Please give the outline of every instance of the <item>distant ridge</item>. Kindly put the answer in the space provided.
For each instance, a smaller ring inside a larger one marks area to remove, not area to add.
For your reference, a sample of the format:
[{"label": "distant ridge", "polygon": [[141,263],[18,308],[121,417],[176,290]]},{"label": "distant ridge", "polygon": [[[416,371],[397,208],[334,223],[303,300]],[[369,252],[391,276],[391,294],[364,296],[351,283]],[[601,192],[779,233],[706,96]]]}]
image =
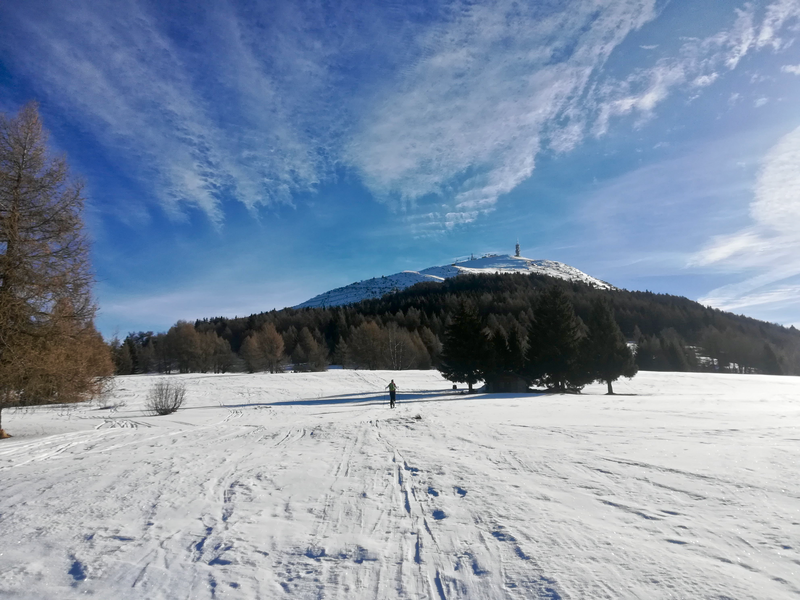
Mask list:
[{"label": "distant ridge", "polygon": [[388,293],[402,290],[421,282],[439,282],[461,274],[506,273],[537,274],[560,278],[565,280],[582,282],[600,289],[616,289],[610,284],[590,276],[575,268],[560,262],[547,260],[536,260],[518,256],[489,254],[479,258],[473,258],[448,265],[431,267],[420,271],[405,271],[387,276],[374,278],[354,283],[325,292],[293,308],[340,306],[359,302],[363,300],[379,298]]}]

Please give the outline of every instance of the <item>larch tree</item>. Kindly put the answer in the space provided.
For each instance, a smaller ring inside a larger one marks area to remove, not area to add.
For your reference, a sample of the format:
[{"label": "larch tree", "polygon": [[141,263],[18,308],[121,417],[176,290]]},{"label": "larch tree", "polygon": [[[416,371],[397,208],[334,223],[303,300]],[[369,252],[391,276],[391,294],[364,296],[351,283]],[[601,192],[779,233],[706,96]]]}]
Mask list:
[{"label": "larch tree", "polygon": [[273,373],[278,373],[283,371],[283,366],[286,359],[284,353],[284,341],[281,335],[277,331],[273,323],[266,323],[256,334],[255,337],[258,347],[262,354],[264,364],[266,369]]},{"label": "larch tree", "polygon": [[248,372],[252,373],[264,370],[265,366],[263,358],[263,354],[259,348],[254,335],[246,337],[242,345],[240,351],[240,355]]},{"label": "larch tree", "polygon": [[66,159],[48,154],[47,135],[42,126],[36,103],[29,103],[15,116],[0,115],[0,418],[3,408],[79,402],[102,392],[114,369],[109,348],[94,328],[95,305],[91,293],[93,282],[88,241],[84,233],[82,216],[84,203],[81,184],[70,176]]},{"label": "larch tree", "polygon": [[375,322],[369,321],[363,323],[353,330],[350,335],[348,345],[348,358],[356,368],[363,368],[371,370],[382,368],[383,364],[383,351],[385,333]]}]

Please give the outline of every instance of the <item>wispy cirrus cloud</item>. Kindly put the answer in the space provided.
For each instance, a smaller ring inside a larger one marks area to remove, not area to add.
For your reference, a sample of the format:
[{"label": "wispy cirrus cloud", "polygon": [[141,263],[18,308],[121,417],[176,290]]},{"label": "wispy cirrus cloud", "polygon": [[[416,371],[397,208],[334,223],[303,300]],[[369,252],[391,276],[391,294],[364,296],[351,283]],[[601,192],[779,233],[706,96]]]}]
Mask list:
[{"label": "wispy cirrus cloud", "polygon": [[[654,1],[628,1],[602,6],[590,1],[545,8],[508,1],[455,4],[448,19],[415,41],[425,49],[420,59],[374,95],[371,111],[361,121],[345,150],[346,160],[357,167],[369,187],[384,198],[397,198],[408,208],[430,194],[444,200],[432,214],[430,228],[450,227],[471,221],[493,208],[498,198],[530,176],[548,129],[570,112],[577,113],[579,101],[591,77],[626,35],[655,16]],[[552,135],[563,148],[574,145],[581,129],[573,123]]]},{"label": "wispy cirrus cloud", "polygon": [[[308,127],[298,106],[309,107],[327,83],[326,68],[315,63],[320,54],[298,47],[304,38],[289,49],[287,40],[277,50],[270,48],[271,66],[263,62],[264,41],[253,42],[254,31],[242,29],[243,19],[225,4],[195,12],[189,25],[145,2],[85,0],[72,3],[37,2],[39,8],[16,14],[18,29],[6,38],[6,50],[20,70],[35,74],[36,84],[53,104],[61,107],[86,129],[149,189],[167,212],[180,219],[186,206],[200,208],[217,225],[225,219],[221,200],[231,196],[251,208],[278,202],[291,203],[293,193],[313,189],[325,168],[318,148],[324,137]],[[284,11],[282,26],[301,31],[305,24],[292,11]],[[26,52],[13,51],[8,45],[26,46]]]},{"label": "wispy cirrus cloud", "polygon": [[[542,147],[566,153],[590,135],[601,136],[621,117],[649,118],[666,98],[682,89],[694,95],[709,87],[750,52],[761,49],[781,50],[790,45],[800,8],[800,0],[777,0],[759,12],[749,4],[736,11],[732,25],[703,40],[687,40],[675,57],[658,57],[653,65],[613,79],[602,68],[626,37],[658,16],[656,0],[627,0],[609,3],[584,0],[546,6],[502,0],[405,3],[401,12],[380,3],[342,2],[328,4],[307,0],[288,3],[222,2],[186,9],[148,0],[78,0],[69,3],[33,0],[3,10],[9,26],[0,46],[12,66],[31,76],[35,86],[98,142],[172,215],[181,219],[187,207],[199,208],[217,225],[224,223],[225,202],[237,200],[250,209],[294,202],[298,193],[312,191],[342,168],[355,170],[377,199],[398,208],[412,230],[420,235],[474,221],[532,174]],[[649,52],[660,45],[641,45]]]},{"label": "wispy cirrus cloud", "polygon": [[[706,38],[686,40],[675,56],[660,58],[650,67],[638,68],[623,78],[607,78],[601,70],[613,50],[632,32],[657,16],[655,3],[630,1],[600,8],[593,2],[574,2],[546,16],[499,1],[464,9],[423,38],[427,53],[391,85],[384,87],[345,150],[347,159],[360,170],[369,187],[380,196],[397,199],[403,207],[423,204],[432,230],[467,223],[492,210],[498,199],[532,175],[537,155],[544,146],[563,153],[574,148],[588,136],[604,136],[615,119],[632,115],[640,121],[650,119],[659,105],[672,95],[682,91],[692,96],[715,83],[723,72],[735,69],[749,52],[765,49],[780,50],[792,42],[780,35],[793,28],[800,13],[799,0],[779,0],[759,12],[750,4],[733,11],[733,24]],[[415,231],[425,231],[423,222],[413,220]]]},{"label": "wispy cirrus cloud", "polygon": [[764,158],[754,192],[754,199],[750,207],[751,226],[733,234],[716,237],[691,260],[692,265],[713,267],[751,273],[751,276],[740,282],[713,290],[699,301],[729,310],[772,303],[785,303],[792,299],[800,303],[800,297],[795,295],[800,277],[800,231],[797,226],[800,221],[800,127],[781,138]]},{"label": "wispy cirrus cloud", "polygon": [[644,121],[652,116],[656,107],[674,93],[685,88],[702,88],[713,84],[720,76],[721,72],[734,70],[748,53],[768,48],[778,52],[792,41],[781,36],[787,28],[797,34],[797,21],[800,16],[800,0],[779,0],[767,6],[760,19],[753,4],[747,4],[741,9],[735,9],[736,18],[732,26],[703,39],[690,39],[685,41],[676,56],[661,58],[651,67],[637,69],[624,79],[611,79],[600,85],[595,99],[597,116],[593,126],[593,135],[600,136],[607,132],[613,118],[634,114]]}]

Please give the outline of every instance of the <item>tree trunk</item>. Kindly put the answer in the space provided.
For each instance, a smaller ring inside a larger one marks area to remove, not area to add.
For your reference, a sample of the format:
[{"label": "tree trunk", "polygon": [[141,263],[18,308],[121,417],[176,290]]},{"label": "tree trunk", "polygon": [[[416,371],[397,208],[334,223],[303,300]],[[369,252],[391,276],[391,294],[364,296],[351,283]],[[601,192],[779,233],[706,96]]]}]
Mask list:
[{"label": "tree trunk", "polygon": [[6,433],[2,428],[2,406],[0,406],[0,439],[6,439],[12,437],[12,436]]},{"label": "tree trunk", "polygon": [[469,394],[473,393],[473,389],[472,384],[473,386],[472,382],[468,382],[468,392]]},{"label": "tree trunk", "polygon": [[609,380],[607,382],[607,388],[608,390],[607,395],[614,395],[614,392],[612,386],[612,382],[613,381]]}]

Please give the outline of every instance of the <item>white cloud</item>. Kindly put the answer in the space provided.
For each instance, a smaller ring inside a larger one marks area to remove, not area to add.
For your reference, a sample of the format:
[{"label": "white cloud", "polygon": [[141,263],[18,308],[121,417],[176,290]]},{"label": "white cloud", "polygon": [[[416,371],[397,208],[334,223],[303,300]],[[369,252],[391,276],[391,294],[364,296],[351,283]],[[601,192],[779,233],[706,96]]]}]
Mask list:
[{"label": "white cloud", "polygon": [[[597,106],[597,116],[592,130],[597,137],[606,133],[613,118],[637,113],[640,122],[651,117],[656,107],[673,93],[689,84],[693,88],[709,86],[720,77],[720,70],[734,70],[749,52],[767,47],[777,50],[784,48],[789,42],[779,37],[781,30],[800,16],[800,0],[778,0],[767,7],[760,22],[757,18],[754,6],[747,3],[743,9],[736,9],[734,24],[705,39],[688,38],[684,43],[676,57],[660,59],[654,66],[637,70],[623,80],[608,80],[600,87],[596,98]],[[733,94],[728,102],[732,104],[738,100],[738,94]]]},{"label": "white cloud", "polygon": [[796,75],[800,75],[800,64],[798,65],[785,65],[781,67],[781,71],[785,73],[795,74]]},{"label": "white cloud", "polygon": [[[766,10],[766,14],[757,37],[757,45],[760,49],[765,46],[769,46],[778,51],[791,43],[779,37],[781,29],[788,23],[794,20],[800,19],[800,2],[797,0],[779,0],[769,5]],[[795,21],[793,29],[797,32],[797,25]]]},{"label": "white cloud", "polygon": [[699,301],[726,309],[787,301],[787,293],[797,288],[791,281],[800,275],[800,231],[797,226],[800,221],[800,127],[781,138],[764,159],[755,189],[754,199],[750,207],[751,226],[734,234],[715,238],[692,258],[691,264],[752,273],[750,277],[739,283],[715,289]]},{"label": "white cloud", "polygon": [[[481,5],[472,3],[453,11],[454,19],[418,40],[425,50],[420,60],[375,96],[373,107],[360,124],[346,151],[347,160],[356,166],[371,189],[385,198],[397,197],[404,206],[412,206],[430,193],[452,199],[443,215],[446,228],[471,221],[494,207],[498,197],[512,190],[533,172],[536,157],[545,137],[551,136],[554,148],[564,151],[574,146],[583,134],[575,110],[592,74],[631,30],[639,27],[654,16],[654,2],[629,0],[598,8],[595,2],[576,2],[560,10],[521,7],[517,2],[496,1]],[[568,120],[562,128],[554,124],[561,115]]]},{"label": "white cloud", "polygon": [[325,8],[313,0],[249,6],[221,3],[205,4],[190,17],[140,0],[78,0],[69,3],[41,0],[44,9],[17,20],[0,41],[0,47],[19,70],[32,74],[52,104],[68,114],[176,218],[185,218],[186,207],[198,207],[217,225],[224,221],[223,199],[233,197],[252,210],[262,205],[291,204],[298,193],[312,191],[342,167],[356,169],[375,196],[404,210],[403,216],[415,230],[455,227],[492,210],[498,199],[530,176],[543,146],[562,153],[577,147],[588,133],[603,135],[618,117],[650,118],[658,106],[678,89],[699,93],[756,48],[784,49],[790,42],[785,33],[800,13],[800,0],[777,0],[758,13],[750,4],[735,13],[735,23],[707,39],[687,39],[678,53],[618,79],[609,79],[601,68],[627,35],[657,16],[656,0],[522,4],[512,0],[454,1],[433,10],[437,17],[414,21],[398,17],[381,3],[349,5],[345,0]]},{"label": "white cloud", "polygon": [[705,87],[712,84],[719,77],[719,73],[713,72],[713,73],[696,77],[691,84],[697,87]]},{"label": "white cloud", "polygon": [[757,108],[763,107],[765,105],[769,102],[769,99],[765,97],[762,97],[757,99],[754,103],[754,107]]},{"label": "white cloud", "polygon": [[[36,20],[23,18],[17,34],[29,51],[14,54],[14,59],[28,72],[35,73],[43,90],[116,157],[119,169],[140,180],[168,213],[177,218],[185,218],[184,207],[198,207],[217,225],[224,220],[221,198],[228,193],[251,208],[264,203],[291,202],[293,192],[312,189],[319,180],[322,167],[318,152],[319,140],[312,137],[296,114],[298,104],[306,105],[326,83],[310,56],[294,55],[308,75],[299,86],[269,76],[234,14],[222,9],[196,12],[195,33],[206,46],[196,56],[177,46],[166,30],[182,26],[149,11],[135,0],[105,3],[100,0],[51,5]],[[287,70],[300,70],[273,47],[273,60]]]}]

